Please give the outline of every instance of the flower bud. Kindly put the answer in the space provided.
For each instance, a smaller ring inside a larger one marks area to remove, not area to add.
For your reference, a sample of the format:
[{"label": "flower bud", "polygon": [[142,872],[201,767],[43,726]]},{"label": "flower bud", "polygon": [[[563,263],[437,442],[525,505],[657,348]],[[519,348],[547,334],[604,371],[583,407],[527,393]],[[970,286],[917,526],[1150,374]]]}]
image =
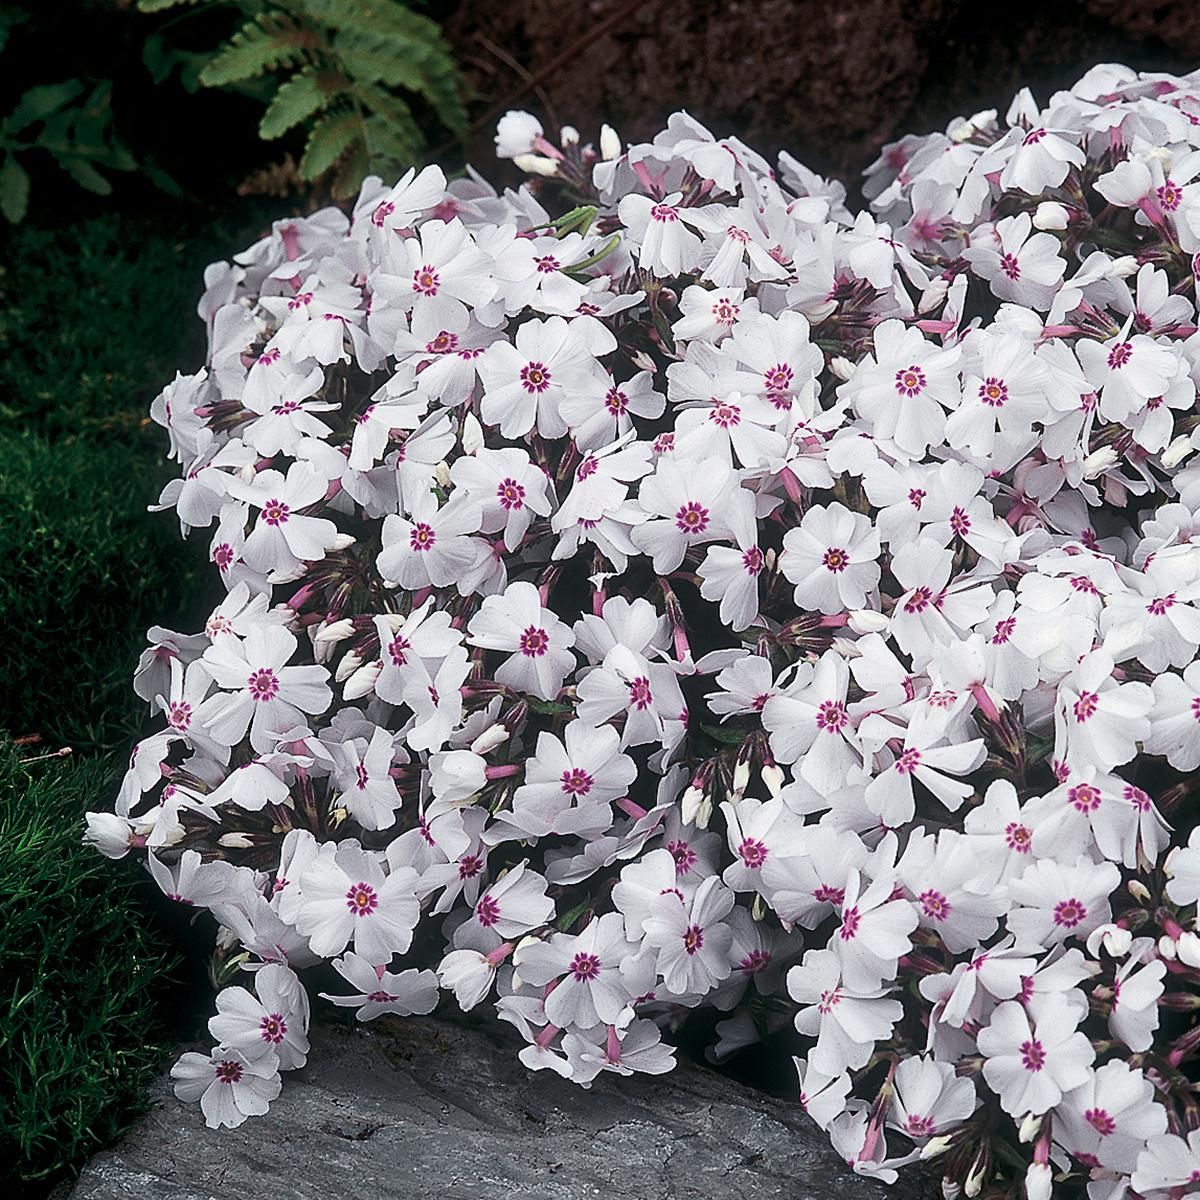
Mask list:
[{"label": "flower bud", "polygon": [[222,835],[218,840],[219,845],[227,848],[240,849],[251,849],[254,843],[248,838],[246,834],[239,832],[231,832]]},{"label": "flower bud", "polygon": [[497,723],[490,726],[471,743],[469,748],[473,753],[482,756],[503,744],[510,736],[510,732],[503,724]]},{"label": "flower bud", "polygon": [[1179,961],[1192,968],[1200,968],[1200,937],[1195,932],[1187,931],[1180,935],[1176,943]]},{"label": "flower bud", "polygon": [[689,824],[693,823],[704,799],[704,794],[701,788],[692,785],[684,793],[681,800],[681,819],[684,824]]},{"label": "flower bud", "polygon": [[776,763],[772,762],[763,765],[760,770],[760,774],[770,798],[776,798],[782,791],[784,776],[783,770]]},{"label": "flower bud", "polygon": [[1097,958],[1101,947],[1112,957],[1120,957],[1127,953],[1132,942],[1133,935],[1130,931],[1114,924],[1110,923],[1098,927],[1088,937],[1086,943],[1088,953]]},{"label": "flower bud", "polygon": [[1178,466],[1189,456],[1193,449],[1189,435],[1181,434],[1170,443],[1162,453],[1161,461],[1164,468],[1172,469]]},{"label": "flower bud", "polygon": [[1051,1192],[1051,1172],[1048,1163],[1034,1163],[1028,1168],[1025,1178],[1025,1188],[1028,1200],[1050,1200]]},{"label": "flower bud", "polygon": [[847,381],[852,377],[856,370],[855,364],[845,357],[839,356],[835,356],[830,360],[829,367],[832,374],[842,381]]},{"label": "flower bud", "polygon": [[1127,883],[1127,890],[1132,897],[1141,904],[1149,903],[1152,897],[1150,892],[1140,880],[1132,879]]},{"label": "flower bud", "polygon": [[601,156],[605,161],[610,161],[618,157],[621,153],[621,142],[618,134],[609,124],[603,124],[600,133],[600,150]]},{"label": "flower bud", "polygon": [[1112,260],[1112,273],[1114,277],[1122,278],[1131,277],[1138,272],[1140,265],[1136,257],[1129,255],[1125,255]]},{"label": "flower bud", "polygon": [[1042,1117],[1027,1112],[1020,1125],[1018,1132],[1018,1138],[1021,1143],[1030,1143],[1036,1138],[1041,1129],[1043,1122]]},{"label": "flower bud", "polygon": [[580,141],[580,135],[578,130],[574,126],[567,125],[560,128],[560,145],[565,150],[578,145]]},{"label": "flower bud", "polygon": [[462,442],[463,448],[466,454],[473,455],[484,446],[484,435],[481,423],[472,413],[468,413],[464,419],[463,425]]},{"label": "flower bud", "polygon": [[334,642],[343,640],[354,632],[354,622],[348,618],[344,618],[337,621],[329,623],[321,627],[312,640],[317,643]]},{"label": "flower bud", "polygon": [[1164,934],[1158,941],[1158,952],[1160,957],[1167,960],[1174,961],[1176,957],[1176,945],[1173,939]]},{"label": "flower bud", "polygon": [[552,177],[558,173],[558,162],[545,156],[529,153],[517,155],[513,158],[514,166],[528,174]]},{"label": "flower bud", "polygon": [[930,1139],[921,1149],[919,1157],[921,1161],[928,1161],[945,1153],[952,1143],[952,1138],[946,1135],[940,1135]]},{"label": "flower bud", "polygon": [[132,826],[127,820],[112,813],[88,812],[86,816],[87,828],[83,838],[84,843],[110,859],[120,859],[128,853],[132,842],[133,834]]},{"label": "flower bud", "polygon": [[1061,231],[1067,228],[1069,220],[1069,212],[1062,204],[1054,202],[1044,202],[1038,205],[1032,220],[1033,226],[1041,231]]},{"label": "flower bud", "polygon": [[1096,478],[1113,467],[1118,462],[1118,455],[1112,446],[1104,446],[1089,454],[1083,461],[1083,478],[1089,480]]},{"label": "flower bud", "polygon": [[857,634],[878,633],[884,632],[889,627],[890,619],[886,614],[872,610],[855,610],[848,613],[848,627]]},{"label": "flower bud", "polygon": [[339,532],[336,536],[334,543],[331,549],[334,551],[343,551],[355,544],[356,538],[350,534]]},{"label": "flower bud", "polygon": [[362,697],[373,691],[376,682],[382,670],[382,662],[377,661],[365,665],[354,672],[346,681],[343,691],[343,699],[348,701]]},{"label": "flower bud", "polygon": [[449,488],[451,483],[451,477],[449,465],[445,460],[441,460],[434,468],[434,477],[439,487],[445,490]]},{"label": "flower bud", "polygon": [[747,759],[739,758],[735,765],[732,785],[733,799],[741,799],[749,783],[751,773],[750,763]]},{"label": "flower bud", "polygon": [[363,658],[355,652],[351,651],[342,658],[335,672],[334,682],[343,682],[362,666]]}]

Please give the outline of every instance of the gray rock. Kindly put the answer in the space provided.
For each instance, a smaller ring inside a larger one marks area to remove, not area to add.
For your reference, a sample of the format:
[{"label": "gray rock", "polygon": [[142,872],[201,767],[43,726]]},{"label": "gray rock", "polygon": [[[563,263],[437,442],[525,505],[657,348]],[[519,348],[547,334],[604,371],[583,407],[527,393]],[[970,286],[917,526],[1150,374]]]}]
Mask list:
[{"label": "gray rock", "polygon": [[284,1090],[267,1115],[232,1130],[206,1130],[198,1108],[177,1103],[164,1076],[156,1086],[153,1108],[118,1146],[91,1159],[72,1193],[72,1200],[507,1200],[827,1200],[882,1200],[889,1190],[849,1173],[801,1110],[690,1063],[660,1078],[602,1076],[586,1091],[545,1071],[530,1075],[516,1060],[515,1048],[501,1030],[412,1018],[377,1030],[318,1027],[307,1067],[286,1076]]}]

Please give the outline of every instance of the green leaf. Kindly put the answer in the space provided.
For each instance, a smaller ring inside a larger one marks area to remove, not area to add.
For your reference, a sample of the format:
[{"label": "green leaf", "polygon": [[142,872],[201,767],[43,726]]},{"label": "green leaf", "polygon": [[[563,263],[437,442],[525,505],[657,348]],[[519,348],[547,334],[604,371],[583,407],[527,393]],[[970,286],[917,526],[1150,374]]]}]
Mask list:
[{"label": "green leaf", "polygon": [[200,0],[138,0],[138,10],[143,13],[155,13],[165,11],[177,7],[195,5]]},{"label": "green leaf", "polygon": [[568,714],[574,711],[572,705],[556,701],[544,701],[530,695],[525,699],[531,711],[546,715],[553,715]]},{"label": "green leaf", "polygon": [[344,110],[325,115],[311,131],[299,167],[300,178],[311,181],[319,177],[332,167],[344,153],[362,139],[362,121],[354,111]]},{"label": "green leaf", "polygon": [[276,139],[324,107],[330,101],[330,96],[321,85],[315,74],[306,71],[284,82],[279,88],[259,123],[259,133],[262,138],[268,140]]},{"label": "green leaf", "polygon": [[741,745],[749,730],[733,727],[702,725],[701,730],[718,744],[733,745]]},{"label": "green leaf", "polygon": [[200,82],[207,88],[242,82],[282,66],[299,64],[305,60],[306,52],[316,44],[315,35],[281,14],[261,14],[234,34],[230,42],[221,48],[200,74]]},{"label": "green leaf", "polygon": [[29,126],[56,113],[82,93],[85,85],[79,80],[75,79],[56,84],[35,86],[24,93],[17,105],[0,128],[0,136],[11,136],[21,132]]},{"label": "green leaf", "polygon": [[83,188],[98,195],[106,196],[112,193],[112,185],[86,158],[59,156],[58,163]]},{"label": "green leaf", "polygon": [[7,155],[0,169],[0,211],[11,224],[19,224],[27,214],[30,188],[30,182],[28,174],[12,155]]},{"label": "green leaf", "polygon": [[567,911],[553,923],[555,928],[562,932],[568,931],[571,927],[587,910],[592,902],[590,898],[587,898],[580,903]]}]

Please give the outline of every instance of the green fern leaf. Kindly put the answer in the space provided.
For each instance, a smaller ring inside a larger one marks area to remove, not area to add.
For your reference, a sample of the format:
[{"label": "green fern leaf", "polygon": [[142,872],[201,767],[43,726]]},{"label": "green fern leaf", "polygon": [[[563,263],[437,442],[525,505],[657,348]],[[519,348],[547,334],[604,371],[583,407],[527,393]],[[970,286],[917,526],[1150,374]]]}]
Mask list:
[{"label": "green fern leaf", "polygon": [[346,152],[363,139],[363,122],[356,112],[348,110],[341,110],[324,115],[309,134],[304,154],[299,165],[299,177],[310,181],[316,179],[330,169]]},{"label": "green fern leaf", "polygon": [[200,2],[200,0],[138,0],[138,10],[143,13],[155,13],[165,11],[175,7],[190,6]]},{"label": "green fern leaf", "polygon": [[306,71],[282,83],[270,103],[259,124],[259,134],[263,139],[272,140],[280,137],[300,123],[326,107],[336,93],[336,89],[327,90],[314,72]]},{"label": "green fern leaf", "polygon": [[243,82],[280,67],[304,63],[309,51],[320,43],[314,32],[279,14],[262,14],[234,34],[230,42],[221,48],[201,73],[200,81],[204,86],[213,87]]}]

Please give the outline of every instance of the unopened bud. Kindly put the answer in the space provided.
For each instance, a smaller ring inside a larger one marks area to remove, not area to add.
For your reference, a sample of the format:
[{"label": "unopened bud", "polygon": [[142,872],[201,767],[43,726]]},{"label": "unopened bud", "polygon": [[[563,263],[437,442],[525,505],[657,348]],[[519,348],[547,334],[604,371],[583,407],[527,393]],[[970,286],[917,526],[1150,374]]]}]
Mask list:
[{"label": "unopened bud", "polygon": [[515,156],[513,161],[517,168],[529,174],[551,177],[558,173],[558,165],[556,161],[544,156],[528,153]]},{"label": "unopened bud", "polygon": [[222,835],[218,840],[219,845],[226,848],[241,849],[249,849],[253,846],[253,842],[243,833],[237,832],[230,832]]},{"label": "unopened bud", "polygon": [[1167,469],[1172,469],[1180,465],[1191,453],[1193,449],[1189,435],[1183,434],[1174,439],[1163,452],[1161,459],[1163,467]]},{"label": "unopened bud", "polygon": [[1050,1200],[1052,1187],[1051,1182],[1051,1171],[1048,1163],[1042,1162],[1030,1164],[1025,1177],[1025,1188],[1028,1200]]},{"label": "unopened bud", "polygon": [[1147,904],[1151,899],[1151,893],[1141,881],[1136,879],[1131,879],[1127,884],[1127,890],[1132,897],[1141,904]]},{"label": "unopened bud", "polygon": [[1122,278],[1130,277],[1136,274],[1140,268],[1137,258],[1131,255],[1124,255],[1112,260],[1112,272],[1115,277]]},{"label": "unopened bud", "polygon": [[1174,961],[1176,957],[1176,946],[1174,940],[1164,934],[1158,941],[1158,950],[1159,956],[1170,961]]},{"label": "unopened bud", "polygon": [[339,532],[336,536],[332,548],[333,551],[343,551],[355,544],[356,538],[349,534]]},{"label": "unopened bud", "polygon": [[733,799],[737,800],[742,798],[749,783],[751,773],[749,760],[739,759],[735,765],[732,784]]},{"label": "unopened bud", "polygon": [[889,627],[890,619],[886,614],[873,610],[854,610],[849,612],[847,624],[852,631],[860,635],[883,632]]},{"label": "unopened bud", "polygon": [[1118,456],[1115,450],[1110,446],[1104,446],[1089,454],[1084,460],[1082,466],[1084,479],[1090,480],[1096,478],[1112,468],[1118,462]]},{"label": "unopened bud", "polygon": [[832,374],[837,378],[843,381],[848,381],[854,374],[856,370],[855,364],[845,357],[835,356],[830,360],[829,367]]},{"label": "unopened bud", "polygon": [[693,824],[700,807],[704,799],[704,793],[701,789],[693,785],[685,791],[681,800],[681,819],[684,824]]},{"label": "unopened bud", "polygon": [[347,680],[343,689],[343,699],[347,701],[359,698],[373,691],[376,682],[382,670],[382,662],[377,661],[363,666],[352,674]]},{"label": "unopened bud", "polygon": [[1177,940],[1177,949],[1179,961],[1192,968],[1200,968],[1200,937],[1194,932],[1189,931],[1181,934]]},{"label": "unopened bud", "polygon": [[945,1153],[952,1143],[952,1137],[941,1135],[930,1139],[922,1148],[919,1156],[922,1161],[928,1161]]},{"label": "unopened bud", "polygon": [[448,464],[445,460],[441,460],[434,468],[434,476],[438,486],[444,490],[449,488],[451,481],[450,469]]},{"label": "unopened bud", "polygon": [[314,637],[314,642],[320,643],[341,641],[353,634],[354,626],[352,619],[344,618],[325,625],[321,627]]},{"label": "unopened bud", "polygon": [[1043,1121],[1042,1116],[1027,1112],[1020,1125],[1018,1132],[1018,1138],[1021,1143],[1030,1143],[1036,1138],[1041,1129]]},{"label": "unopened bud", "polygon": [[1038,205],[1032,220],[1033,226],[1041,231],[1061,231],[1067,228],[1069,220],[1069,212],[1062,204],[1054,202],[1044,202]]},{"label": "unopened bud", "polygon": [[601,126],[600,137],[600,150],[602,158],[607,161],[611,161],[619,156],[621,152],[621,141],[616,131],[607,124]]},{"label": "unopened bud", "polygon": [[568,125],[561,127],[560,133],[560,145],[564,150],[578,145],[580,140],[580,135],[578,130],[572,126]]},{"label": "unopened bud", "polygon": [[473,455],[484,446],[484,436],[482,426],[473,413],[468,413],[464,419],[462,437],[462,443],[464,451],[467,455]]},{"label": "unopened bud", "polygon": [[760,771],[761,777],[768,793],[771,798],[775,798],[779,796],[782,790],[784,777],[783,771],[775,762],[762,765]]},{"label": "unopened bud", "polygon": [[342,658],[335,672],[334,681],[340,683],[347,679],[362,666],[363,658],[352,650]]},{"label": "unopened bud", "polygon": [[482,756],[503,744],[510,737],[510,731],[502,724],[498,723],[489,727],[471,743],[469,749],[475,754]]}]

